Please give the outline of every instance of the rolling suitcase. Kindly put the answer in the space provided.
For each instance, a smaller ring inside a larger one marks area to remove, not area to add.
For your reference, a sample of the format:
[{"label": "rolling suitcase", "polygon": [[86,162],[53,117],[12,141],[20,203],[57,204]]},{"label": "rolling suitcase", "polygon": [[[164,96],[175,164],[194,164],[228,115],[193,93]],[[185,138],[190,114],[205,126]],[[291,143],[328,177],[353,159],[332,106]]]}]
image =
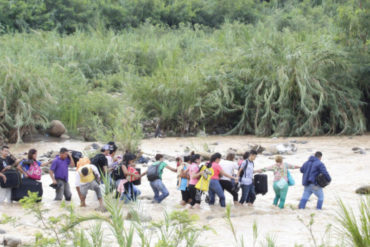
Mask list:
[{"label": "rolling suitcase", "polygon": [[8,170],[3,173],[6,177],[7,179],[6,183],[1,179],[0,178],[1,187],[4,188],[19,188],[22,182],[21,175],[18,171],[14,170]]},{"label": "rolling suitcase", "polygon": [[256,174],[254,177],[254,182],[256,195],[259,194],[265,195],[268,191],[268,178],[266,174]]},{"label": "rolling suitcase", "polygon": [[28,178],[24,178],[23,180],[22,178],[22,183],[20,187],[12,189],[12,198],[11,196],[12,201],[18,201],[22,199],[27,196],[28,196],[28,191],[35,192],[37,192],[39,197],[42,197],[43,193],[42,183]]}]

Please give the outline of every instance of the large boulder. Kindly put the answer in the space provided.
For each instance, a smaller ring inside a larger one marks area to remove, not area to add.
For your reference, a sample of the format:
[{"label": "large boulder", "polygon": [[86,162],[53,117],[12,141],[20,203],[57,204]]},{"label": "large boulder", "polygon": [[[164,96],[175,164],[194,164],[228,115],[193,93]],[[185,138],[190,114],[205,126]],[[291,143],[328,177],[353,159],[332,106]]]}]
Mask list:
[{"label": "large boulder", "polygon": [[61,137],[66,131],[66,129],[64,125],[61,121],[57,120],[53,120],[53,122],[52,120],[48,129],[47,128],[47,132],[50,136],[57,137]]},{"label": "large boulder", "polygon": [[3,245],[5,246],[16,247],[21,245],[21,239],[16,237],[10,236],[5,236],[3,240]]},{"label": "large boulder", "polygon": [[357,189],[356,188],[356,193],[359,194],[366,194],[366,195],[370,194],[370,185],[366,186],[363,186]]}]

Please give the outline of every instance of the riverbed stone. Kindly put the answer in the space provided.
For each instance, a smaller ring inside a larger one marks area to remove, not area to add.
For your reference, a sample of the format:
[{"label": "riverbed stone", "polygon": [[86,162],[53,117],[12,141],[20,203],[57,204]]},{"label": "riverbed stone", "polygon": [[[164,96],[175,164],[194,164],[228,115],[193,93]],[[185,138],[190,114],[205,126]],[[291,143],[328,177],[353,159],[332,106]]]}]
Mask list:
[{"label": "riverbed stone", "polygon": [[359,147],[355,147],[353,149],[352,147],[352,151],[355,153],[360,154],[366,154],[366,152],[364,148]]},{"label": "riverbed stone", "polygon": [[21,246],[22,241],[21,240],[21,239],[16,237],[10,236],[5,236],[3,240],[3,245],[5,246],[14,247]]},{"label": "riverbed stone", "polygon": [[1,229],[0,230],[0,234],[5,234],[7,232],[5,230]]},{"label": "riverbed stone", "polygon": [[297,150],[297,148],[295,144],[293,143],[278,143],[280,144],[271,145],[265,150],[273,155],[282,154],[286,154],[290,155],[294,154]]},{"label": "riverbed stone", "polygon": [[53,122],[52,120],[48,129],[47,128],[47,133],[51,136],[57,137],[61,137],[65,132],[66,134],[66,129],[64,125],[61,121],[57,120],[53,120]]},{"label": "riverbed stone", "polygon": [[370,193],[370,185],[366,186],[359,187],[358,190],[357,188],[355,192],[358,194],[364,194],[369,195]]}]

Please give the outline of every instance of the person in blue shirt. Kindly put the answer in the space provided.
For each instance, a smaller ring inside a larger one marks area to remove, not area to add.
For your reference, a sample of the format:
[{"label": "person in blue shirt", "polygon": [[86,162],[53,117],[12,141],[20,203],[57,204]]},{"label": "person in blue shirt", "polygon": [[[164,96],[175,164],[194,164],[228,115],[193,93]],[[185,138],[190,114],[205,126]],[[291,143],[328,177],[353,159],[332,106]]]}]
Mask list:
[{"label": "person in blue shirt", "polygon": [[316,178],[320,173],[324,175],[328,182],[330,182],[331,178],[325,166],[321,161],[322,157],[322,152],[316,152],[315,155],[310,157],[309,160],[304,163],[300,170],[303,174],[302,179],[302,183],[304,187],[304,190],[302,198],[299,204],[299,209],[304,209],[309,198],[313,193],[318,198],[317,205],[317,209],[322,209],[324,198],[323,188],[318,185],[316,181]]}]

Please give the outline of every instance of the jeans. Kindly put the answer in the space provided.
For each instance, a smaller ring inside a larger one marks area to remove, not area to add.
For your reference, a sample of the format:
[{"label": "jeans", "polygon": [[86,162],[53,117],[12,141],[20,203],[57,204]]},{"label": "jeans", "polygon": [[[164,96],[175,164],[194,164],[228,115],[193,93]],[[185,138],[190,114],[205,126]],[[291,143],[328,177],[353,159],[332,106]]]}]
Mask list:
[{"label": "jeans", "polygon": [[215,194],[216,196],[216,193],[220,200],[220,203],[221,207],[226,207],[225,198],[224,192],[221,186],[220,181],[215,179],[211,179],[210,182],[209,189],[208,194],[209,192],[209,205],[214,205],[215,201]]},{"label": "jeans", "polygon": [[154,181],[150,182],[150,185],[154,193],[154,200],[159,203],[161,203],[168,195],[169,197],[169,193],[167,189],[163,183],[161,179],[157,179]]},{"label": "jeans", "polygon": [[318,198],[317,205],[317,209],[322,209],[323,202],[324,200],[324,196],[323,189],[320,187],[313,184],[311,184],[309,185],[304,187],[304,190],[302,198],[299,204],[299,209],[304,209],[306,205],[307,202],[312,194],[313,193]]},{"label": "jeans", "polygon": [[[275,192],[275,198],[273,203],[276,207],[279,203],[279,208],[283,209],[284,207],[287,194],[288,190],[288,184],[285,185],[284,188],[280,189],[277,185],[278,182],[274,182],[273,187],[273,188]],[[280,203],[278,202],[280,201]]]},{"label": "jeans", "polygon": [[254,190],[254,185],[252,184],[248,185],[242,184],[241,187],[242,191],[242,195],[240,201],[238,201],[242,204],[246,202],[248,197],[250,193],[255,193]]},{"label": "jeans", "polygon": [[125,202],[123,203],[127,203],[131,201],[136,201],[136,199],[141,193],[141,191],[134,185],[132,184],[126,188],[125,187],[125,191],[127,188],[127,191],[121,195],[120,200],[123,201]]},{"label": "jeans", "polygon": [[63,199],[63,194],[66,201],[70,201],[72,196],[69,183],[61,179],[56,179],[58,186],[58,188],[56,190],[56,195],[55,200],[59,201]]}]

